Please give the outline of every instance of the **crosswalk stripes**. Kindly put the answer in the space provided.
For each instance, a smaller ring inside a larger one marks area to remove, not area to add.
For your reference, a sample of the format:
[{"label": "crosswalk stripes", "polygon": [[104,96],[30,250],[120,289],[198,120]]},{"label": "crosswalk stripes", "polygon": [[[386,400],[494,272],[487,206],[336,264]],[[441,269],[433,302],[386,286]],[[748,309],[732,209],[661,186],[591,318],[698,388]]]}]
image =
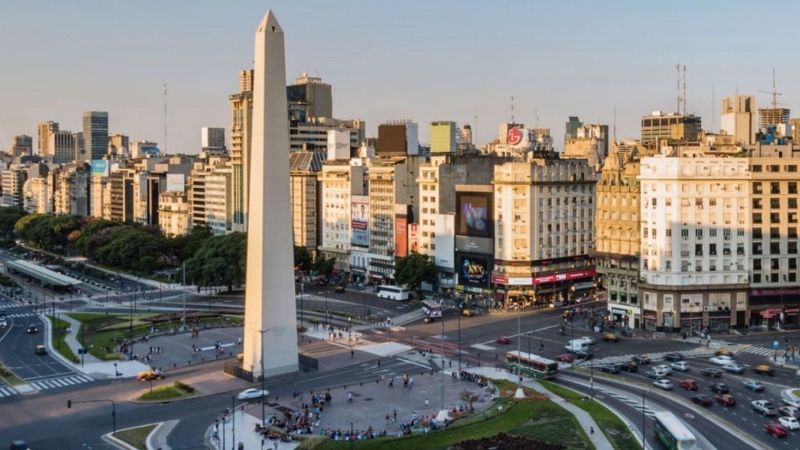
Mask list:
[{"label": "crosswalk stripes", "polygon": [[[633,355],[619,355],[596,359],[593,361],[583,361],[576,363],[577,366],[582,367],[590,367],[593,363],[594,365],[611,364],[619,364],[629,362],[632,360]],[[681,352],[684,357],[706,356],[712,353],[708,350],[690,350]],[[663,360],[665,355],[675,352],[662,352],[658,353],[649,353],[648,355],[651,361],[655,362]]]},{"label": "crosswalk stripes", "polygon": [[765,348],[764,347],[752,346],[742,350],[742,353],[749,353],[764,356],[773,356],[775,353],[775,349]]},{"label": "crosswalk stripes", "polygon": [[652,419],[655,415],[654,411],[651,410],[646,406],[643,408],[641,403],[638,398],[634,399],[626,395],[620,393],[608,391],[601,389],[595,388],[596,391],[600,391],[604,394],[617,399],[625,403],[630,406],[639,411],[644,411],[644,415]]},{"label": "crosswalk stripes", "polygon": [[5,397],[15,395],[17,394],[17,392],[10,388],[6,387],[0,387],[0,397]]},{"label": "crosswalk stripes", "polygon": [[10,319],[17,318],[24,318],[36,316],[36,314],[32,313],[21,313],[19,314],[8,314],[4,317],[7,318],[12,318]]},{"label": "crosswalk stripes", "polygon": [[73,376],[70,376],[30,382],[29,384],[37,389],[42,390],[63,387],[75,385],[93,381],[93,379],[87,376],[81,375],[77,375]]}]

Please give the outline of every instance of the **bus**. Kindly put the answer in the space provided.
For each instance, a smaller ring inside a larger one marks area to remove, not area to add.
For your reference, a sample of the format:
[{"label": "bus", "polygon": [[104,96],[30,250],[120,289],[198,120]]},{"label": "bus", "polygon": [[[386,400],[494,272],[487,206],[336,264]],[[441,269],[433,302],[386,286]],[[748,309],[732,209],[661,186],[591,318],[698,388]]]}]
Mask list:
[{"label": "bus", "polygon": [[434,300],[424,300],[423,303],[422,310],[428,317],[433,318],[442,318],[442,306]]},{"label": "bus", "polygon": [[698,448],[694,434],[672,413],[668,411],[662,411],[654,413],[654,429],[657,436],[662,443],[670,450],[693,450]]},{"label": "bus", "polygon": [[380,298],[384,298],[399,301],[404,301],[408,300],[410,296],[409,291],[399,286],[393,286],[385,285],[383,286],[379,286],[377,290],[377,296]]},{"label": "bus", "polygon": [[535,378],[546,379],[553,378],[557,375],[559,366],[557,362],[536,355],[523,352],[513,351],[509,351],[506,356],[507,360],[506,364],[509,370],[513,373],[521,372]]}]

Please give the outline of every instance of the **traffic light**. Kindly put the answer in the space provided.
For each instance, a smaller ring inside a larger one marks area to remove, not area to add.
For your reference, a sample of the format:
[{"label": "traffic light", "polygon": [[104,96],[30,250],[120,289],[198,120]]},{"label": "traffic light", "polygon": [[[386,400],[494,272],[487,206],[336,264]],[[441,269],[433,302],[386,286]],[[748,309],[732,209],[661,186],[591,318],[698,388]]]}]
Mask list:
[{"label": "traffic light", "polygon": [[69,400],[68,399],[67,404],[68,409],[70,409],[72,404],[72,402],[73,401]]}]

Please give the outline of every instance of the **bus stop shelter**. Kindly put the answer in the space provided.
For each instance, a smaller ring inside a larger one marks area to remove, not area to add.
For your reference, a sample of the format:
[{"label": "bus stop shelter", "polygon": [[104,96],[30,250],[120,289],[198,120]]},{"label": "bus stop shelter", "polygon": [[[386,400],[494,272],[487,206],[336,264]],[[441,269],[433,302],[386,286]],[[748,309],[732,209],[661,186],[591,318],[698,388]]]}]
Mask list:
[{"label": "bus stop shelter", "polygon": [[39,281],[45,286],[50,286],[54,291],[63,292],[70,290],[83,282],[59,273],[36,264],[23,260],[17,260],[15,261],[9,261],[5,262],[5,266],[15,272]]}]

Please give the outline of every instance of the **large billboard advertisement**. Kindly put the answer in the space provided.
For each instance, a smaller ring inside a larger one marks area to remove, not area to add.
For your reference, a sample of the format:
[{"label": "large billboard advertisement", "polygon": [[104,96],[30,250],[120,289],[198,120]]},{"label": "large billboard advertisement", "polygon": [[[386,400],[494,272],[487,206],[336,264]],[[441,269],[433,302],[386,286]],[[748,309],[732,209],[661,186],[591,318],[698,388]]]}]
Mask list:
[{"label": "large billboard advertisement", "polygon": [[458,283],[465,286],[486,287],[487,285],[490,273],[487,259],[474,256],[463,255],[458,258]]},{"label": "large billboard advertisement", "polygon": [[435,249],[434,260],[437,267],[449,269],[455,269],[454,263],[455,241],[455,235],[454,231],[455,225],[455,216],[452,214],[439,214],[436,216],[435,235],[434,239]]},{"label": "large billboard advertisement", "polygon": [[395,257],[404,257],[408,255],[407,232],[407,216],[395,216]]},{"label": "large billboard advertisement", "polygon": [[102,177],[109,176],[109,165],[107,160],[91,160],[91,177]]},{"label": "large billboard advertisement", "polygon": [[350,134],[348,131],[334,130],[328,130],[327,139],[327,160],[346,160],[350,159]]},{"label": "large billboard advertisement", "polygon": [[383,124],[378,126],[378,145],[376,149],[376,154],[405,154],[407,150],[406,145],[406,124]]},{"label": "large billboard advertisement", "polygon": [[492,237],[491,230],[491,204],[490,200],[492,193],[459,192],[457,195],[457,235],[475,237]]},{"label": "large billboard advertisement", "polygon": [[166,190],[170,192],[179,192],[183,193],[185,190],[185,174],[172,174],[168,173],[166,176]]},{"label": "large billboard advertisement", "polygon": [[351,241],[352,245],[367,247],[369,246],[369,196],[352,196],[351,201],[351,223],[352,237]]},{"label": "large billboard advertisement", "polygon": [[408,239],[409,253],[419,253],[419,243],[418,228],[418,224],[414,223],[410,223],[412,224],[408,224]]}]

